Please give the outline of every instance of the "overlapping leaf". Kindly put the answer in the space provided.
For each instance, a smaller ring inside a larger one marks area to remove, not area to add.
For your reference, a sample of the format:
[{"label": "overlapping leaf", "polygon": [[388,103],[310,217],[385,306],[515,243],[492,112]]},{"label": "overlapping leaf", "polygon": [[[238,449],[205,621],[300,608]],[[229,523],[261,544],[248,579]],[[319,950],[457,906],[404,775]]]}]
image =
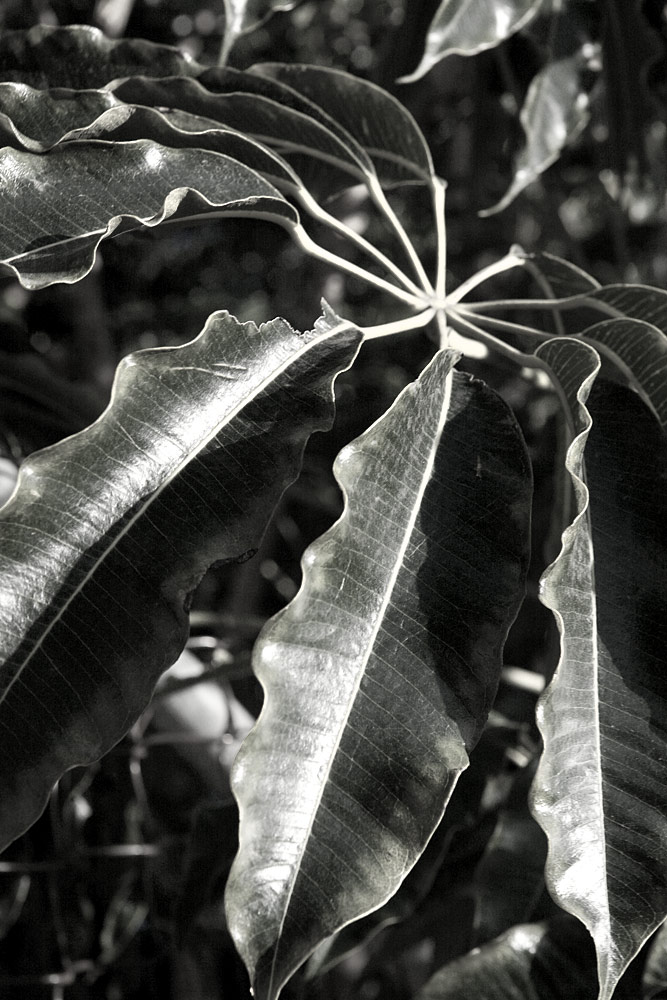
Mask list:
[{"label": "overlapping leaf", "polygon": [[194,60],[176,48],[137,39],[110,40],[98,29],[87,26],[52,27],[45,25],[38,25],[26,31],[3,31],[0,37],[0,80],[24,83],[34,88],[66,88],[81,90],[101,88],[113,80],[140,74],[146,76],[195,76],[203,69]]},{"label": "overlapping leaf", "polygon": [[667,913],[667,875],[663,847],[667,839],[667,681],[665,677],[667,566],[667,492],[661,487],[667,479],[667,443],[661,428],[635,393],[610,383],[597,385],[586,401],[600,361],[593,348],[568,338],[549,341],[538,352],[555,374],[568,405],[574,436],[566,461],[576,495],[576,518],[564,533],[562,553],[543,578],[543,600],[555,613],[561,634],[561,658],[554,680],[542,697],[538,714],[545,746],[534,789],[534,810],[550,841],[547,881],[560,906],[578,916],[590,930],[597,948],[601,1000],[609,1000],[622,971]]},{"label": "overlapping leaf", "polygon": [[118,370],[110,409],[87,430],[32,456],[23,466],[17,492],[0,514],[0,664],[0,840],[4,845],[36,819],[56,778],[67,768],[96,759],[123,735],[147,702],[156,678],[179,654],[187,634],[189,595],[211,562],[246,557],[255,546],[285,486],[296,476],[307,435],[330,424],[333,412],[331,382],[336,373],[352,361],[361,334],[328,312],[311,334],[298,335],[281,319],[259,328],[240,323],[226,313],[213,314],[199,338],[182,348],[150,350],[126,358]]},{"label": "overlapping leaf", "polygon": [[380,179],[385,186],[404,181],[428,182],[433,173],[433,163],[425,139],[413,117],[402,104],[380,87],[341,71],[307,65],[272,63],[252,66],[252,72],[267,75],[293,88],[326,112],[332,119],[340,124],[362,146],[373,161]]},{"label": "overlapping leaf", "polygon": [[253,170],[225,155],[194,149],[168,149],[147,140],[130,143],[66,143],[41,156],[8,148],[0,150],[0,196],[4,204],[0,223],[0,261],[12,267],[26,287],[37,288],[58,281],[76,281],[91,269],[99,242],[118,229],[124,218],[131,223],[152,226],[187,209],[190,214],[215,212],[260,215],[289,226],[299,221],[297,212],[272,185]]},{"label": "overlapping leaf", "polygon": [[273,1000],[291,974],[323,939],[351,920],[380,906],[395,890],[422,852],[484,723],[498,683],[502,644],[521,597],[526,563],[531,478],[525,448],[511,412],[491,389],[452,370],[455,354],[440,352],[415,384],[405,390],[388,413],[340,454],[335,469],[347,500],[343,518],[305,553],[303,587],[290,606],[267,625],[255,649],[255,669],[267,692],[262,716],[238,756],[232,781],[241,807],[241,848],[228,882],[227,909],[230,928],[261,1000]]},{"label": "overlapping leaf", "polygon": [[529,23],[544,5],[542,0],[496,0],[492,3],[480,3],[475,0],[442,0],[427,33],[425,52],[419,65],[413,73],[403,78],[401,82],[412,82],[424,76],[435,64],[450,54],[473,55],[497,45]]},{"label": "overlapping leaf", "polygon": [[560,917],[540,923],[518,925],[493,941],[448,964],[435,974],[419,992],[414,1000],[467,1000],[474,997],[478,1000],[565,1000],[595,1000],[597,988],[593,950],[590,946],[590,939],[579,923],[571,919]]}]

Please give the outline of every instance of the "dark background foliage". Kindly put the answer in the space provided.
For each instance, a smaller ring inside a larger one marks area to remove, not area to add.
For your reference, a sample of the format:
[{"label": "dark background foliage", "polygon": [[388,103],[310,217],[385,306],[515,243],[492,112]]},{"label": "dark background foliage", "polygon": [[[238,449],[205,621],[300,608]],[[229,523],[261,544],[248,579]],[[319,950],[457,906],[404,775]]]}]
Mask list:
[{"label": "dark background foliage", "polygon": [[[565,257],[604,282],[631,281],[667,285],[665,110],[667,24],[662,3],[626,4],[635,32],[592,98],[592,125],[555,165],[500,215],[478,216],[506,192],[521,134],[517,113],[533,74],[544,60],[540,26],[472,59],[450,56],[417,83],[399,87],[394,80],[417,66],[437,0],[305,0],[240,40],[231,55],[234,67],[279,60],[331,65],[368,78],[399,96],[414,114],[432,149],[437,172],[449,182],[447,210],[450,287],[504,254],[512,243]],[[223,778],[210,779],[210,744],[183,750],[171,735],[186,724],[165,690],[127,739],[95,768],[71,772],[55,791],[45,817],[0,860],[0,997],[210,1000],[246,996],[247,977],[227,935],[221,909],[222,887],[235,850],[236,811]],[[380,294],[304,258],[279,228],[246,219],[163,227],[106,241],[92,274],[77,284],[28,293],[11,276],[0,277],[0,452],[12,462],[85,426],[105,407],[117,360],[133,349],[186,342],[196,335],[215,308],[260,322],[282,314],[297,328],[311,328],[323,294],[338,312],[366,325],[398,316]],[[294,980],[285,995],[315,998],[409,998],[436,968],[503,930],[503,915],[478,905],[491,885],[505,895],[523,891],[525,919],[549,917],[557,910],[541,887],[544,839],[526,809],[526,792],[539,744],[533,721],[536,690],[503,682],[491,723],[427,852],[401,890],[382,930],[372,917],[345,932],[347,957],[321,978]],[[250,650],[262,622],[297,592],[301,551],[340,513],[340,495],[329,470],[339,448],[369,425],[420,370],[435,348],[427,332],[366,344],[355,370],[338,380],[338,420],[332,433],[311,440],[301,478],[285,495],[255,561],[209,573],[195,601],[191,646],[228,707],[216,760],[227,765],[261,698],[249,669]],[[535,468],[534,560],[526,603],[506,647],[506,661],[546,678],[554,666],[555,641],[549,615],[536,600],[537,579],[551,554],[545,550],[558,426],[538,387],[519,379],[508,362],[495,358],[467,365],[502,391],[521,419]],[[180,46],[203,62],[216,60],[224,18],[221,0],[140,0],[127,4],[87,0],[5,0],[0,12],[2,30],[45,24],[99,24],[109,31]],[[394,197],[427,266],[435,261],[426,207],[418,190],[405,189]],[[351,191],[335,207],[381,245],[384,236]],[[484,296],[522,294],[521,278],[492,282]],[[628,99],[633,61],[644,68],[632,101]],[[637,963],[620,995],[636,996]],[[192,694],[198,685],[171,677],[170,686]],[[585,939],[579,957],[588,969],[593,958]],[[604,5],[581,4],[589,18]],[[492,836],[507,833],[501,853]]]}]

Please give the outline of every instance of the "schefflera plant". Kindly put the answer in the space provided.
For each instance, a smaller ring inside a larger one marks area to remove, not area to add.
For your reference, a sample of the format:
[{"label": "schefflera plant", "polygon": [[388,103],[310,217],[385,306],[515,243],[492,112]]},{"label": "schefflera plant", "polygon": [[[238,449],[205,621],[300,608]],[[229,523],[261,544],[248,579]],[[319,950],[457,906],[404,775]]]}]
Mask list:
[{"label": "schefflera plant", "polygon": [[[561,634],[561,662],[538,710],[545,748],[533,791],[533,810],[550,839],[546,883],[559,905],[582,920],[596,942],[601,1000],[609,1000],[624,969],[667,914],[665,871],[665,548],[666,293],[654,288],[600,284],[565,261],[515,250],[450,293],[445,287],[445,191],[419,128],[401,103],[380,88],[338,71],[303,65],[262,64],[244,72],[200,65],[175,50],[138,40],[111,42],[91,28],[39,28],[0,37],[1,259],[29,289],[78,280],[91,270],[99,242],[116,232],[199,216],[253,216],[283,226],[303,251],[385,293],[403,313],[368,329],[325,309],[311,332],[299,335],[281,318],[260,327],[214,312],[199,337],[183,347],[139,352],[121,362],[108,409],[91,428],[26,460],[13,496],[0,513],[0,761],[0,836],[6,845],[36,819],[55,780],[69,767],[95,760],[124,734],[147,703],[156,679],[184,646],[191,593],[211,562],[250,557],[284,489],[297,475],[306,438],[332,423],[334,377],[353,362],[361,340],[432,327],[439,347],[421,375],[376,423],[342,450],[334,469],[346,503],[341,519],[305,552],[303,585],[292,603],[264,627],[253,661],[266,696],[260,719],[236,760],[233,781],[240,808],[240,848],[227,887],[227,920],[259,998],[275,1000],[286,981],[323,940],[392,897],[426,848],[485,724],[499,683],[504,640],[522,600],[529,555],[531,468],[516,416],[493,388],[457,370],[460,353],[472,345],[513,358],[525,376],[543,371],[560,402],[569,443],[553,509],[563,548],[543,579],[543,600],[553,611]],[[430,277],[390,199],[394,187],[419,184],[430,192],[437,267]],[[361,184],[394,244],[389,253],[372,244],[326,208],[332,197]],[[526,300],[466,301],[482,282],[514,268],[533,276],[538,296]],[[533,928],[498,945],[529,985],[540,931]],[[451,981],[492,987],[487,957],[474,952],[460,959]],[[313,222],[348,242],[345,256],[314,240]],[[522,313],[546,316],[540,328],[502,316]],[[440,979],[427,996],[447,995]]]}]

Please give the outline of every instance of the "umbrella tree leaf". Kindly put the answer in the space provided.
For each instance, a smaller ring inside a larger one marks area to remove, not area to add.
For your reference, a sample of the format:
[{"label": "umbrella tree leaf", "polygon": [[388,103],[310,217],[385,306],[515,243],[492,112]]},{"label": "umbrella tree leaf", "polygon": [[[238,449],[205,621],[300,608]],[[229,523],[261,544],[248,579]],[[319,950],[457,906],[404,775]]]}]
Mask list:
[{"label": "umbrella tree leaf", "polygon": [[261,327],[240,323],[227,313],[213,313],[199,337],[183,347],[140,352],[125,359],[118,370],[109,408],[92,427],[30,457],[22,467],[17,490],[0,514],[0,664],[0,840],[4,845],[21,833],[38,815],[54,782],[67,768],[94,760],[119,740],[146,704],[157,677],[179,654],[187,636],[189,595],[212,561],[240,559],[254,549],[284,488],[297,476],[305,440],[312,431],[330,426],[333,413],[332,378],[353,359],[361,334],[328,311],[311,334],[299,335],[279,318]]},{"label": "umbrella tree leaf", "polygon": [[543,602],[554,611],[561,635],[561,658],[553,681],[540,700],[538,718],[545,745],[533,792],[534,811],[550,842],[546,881],[558,904],[581,919],[593,935],[597,950],[601,1000],[608,1000],[626,966],[667,914],[667,874],[662,846],[667,839],[667,784],[663,761],[667,758],[667,686],[663,666],[667,637],[665,603],[667,588],[667,493],[667,443],[661,428],[636,394],[610,382],[595,385],[587,402],[600,360],[591,347],[569,338],[551,340],[537,350],[562,388],[574,434],[566,461],[576,496],[576,517],[564,533],[561,553],[542,578]]},{"label": "umbrella tree leaf", "polygon": [[543,0],[496,0],[492,3],[479,3],[475,0],[442,0],[428,29],[424,54],[420,63],[413,73],[403,78],[400,82],[412,82],[422,77],[441,60],[450,54],[471,55],[496,46],[530,22],[543,5]]},{"label": "umbrella tree leaf", "polygon": [[580,75],[588,60],[586,54],[591,44],[586,42],[579,52],[549,62],[532,80],[520,113],[520,120],[526,136],[526,143],[515,158],[513,179],[507,191],[498,203],[479,214],[486,216],[502,211],[529,185],[535,181],[550,166],[557,161],[564,147],[574,141],[583,131],[589,120],[588,98],[581,84]]},{"label": "umbrella tree leaf", "polygon": [[419,992],[414,1000],[461,1000],[474,997],[478,1000],[564,1000],[595,1000],[597,993],[594,955],[589,936],[576,920],[560,916],[544,922],[518,925],[494,940],[449,963],[436,973]]},{"label": "umbrella tree leaf", "polygon": [[382,905],[393,893],[422,853],[484,724],[498,684],[503,643],[522,596],[527,561],[531,475],[524,444],[511,411],[489,387],[453,370],[454,352],[441,352],[378,422],[340,453],[334,469],[347,501],[341,520],[305,552],[303,588],[289,606],[267,624],[255,649],[254,667],[267,693],[260,720],[238,754],[232,779],[241,810],[240,851],[229,878],[226,901],[230,928],[261,1000],[274,1000],[286,980],[323,939],[348,922]]},{"label": "umbrella tree leaf", "polygon": [[252,66],[252,72],[267,75],[289,85],[321,108],[333,119],[347,130],[372,159],[379,177],[384,185],[389,186],[393,183],[428,181],[434,172],[430,151],[422,133],[409,111],[391,95],[377,85],[332,68],[296,64],[268,63]]},{"label": "umbrella tree leaf", "polygon": [[3,31],[0,37],[0,79],[27,84],[35,88],[61,87],[75,89],[99,89],[114,80],[139,74],[147,76],[195,76],[203,69],[193,59],[176,48],[139,39],[110,40],[100,31],[93,27],[80,25],[59,27],[36,25],[28,30]]},{"label": "umbrella tree leaf", "polygon": [[[0,151],[0,193],[4,208],[0,224],[0,261],[12,267],[26,287],[37,288],[59,281],[74,282],[87,274],[94,262],[97,246],[126,220],[151,227],[173,216],[187,204],[190,213],[215,213],[256,214],[289,226],[298,222],[298,213],[271,184],[250,168],[224,155],[196,149],[169,149],[147,140],[125,143],[66,143],[40,155],[8,148]],[[39,204],[39,213],[34,212],[34,204]]]}]

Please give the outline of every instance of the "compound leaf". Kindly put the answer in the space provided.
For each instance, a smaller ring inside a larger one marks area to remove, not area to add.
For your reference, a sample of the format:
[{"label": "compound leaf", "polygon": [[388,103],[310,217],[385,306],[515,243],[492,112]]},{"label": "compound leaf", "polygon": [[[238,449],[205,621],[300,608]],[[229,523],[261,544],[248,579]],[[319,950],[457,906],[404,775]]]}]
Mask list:
[{"label": "compound leaf", "polygon": [[599,367],[599,356],[590,346],[570,338],[550,340],[537,353],[550,365],[567,405],[574,436],[566,461],[576,496],[576,516],[563,535],[562,552],[542,578],[543,600],[554,612],[561,635],[561,659],[553,680],[539,702],[538,719],[545,741],[534,788],[534,812],[551,842],[546,874],[549,889],[559,905],[580,918],[592,934],[597,950],[601,1000],[609,1000],[624,969],[667,914],[667,874],[662,847],[667,838],[667,682],[665,676],[667,565],[667,443],[660,427],[638,396],[622,385],[599,382],[590,388]]},{"label": "compound leaf", "polygon": [[485,722],[499,680],[503,642],[521,599],[527,562],[531,476],[525,446],[511,411],[489,387],[453,370],[456,354],[443,350],[377,423],[341,452],[334,467],[347,501],[341,520],[305,552],[303,588],[288,607],[268,623],[255,648],[254,667],[267,693],[262,715],[238,755],[231,778],[241,809],[240,850],[227,885],[227,911],[231,932],[251,974],[256,995],[263,1000],[275,1000],[287,979],[321,941],[350,921],[383,905],[421,855]]},{"label": "compound leaf", "polygon": [[157,677],[178,657],[187,636],[189,596],[212,561],[246,558],[256,546],[282,490],[297,476],[306,439],[313,430],[329,427],[333,415],[332,378],[352,361],[362,335],[328,311],[311,334],[298,335],[280,318],[260,327],[240,323],[227,313],[213,313],[200,336],[185,347],[149,350],[127,357],[119,367],[109,408],[93,426],[32,456],[22,466],[17,491],[0,513],[0,757],[0,842],[5,846],[38,816],[56,779],[69,767],[94,761],[120,739],[147,703]]}]

